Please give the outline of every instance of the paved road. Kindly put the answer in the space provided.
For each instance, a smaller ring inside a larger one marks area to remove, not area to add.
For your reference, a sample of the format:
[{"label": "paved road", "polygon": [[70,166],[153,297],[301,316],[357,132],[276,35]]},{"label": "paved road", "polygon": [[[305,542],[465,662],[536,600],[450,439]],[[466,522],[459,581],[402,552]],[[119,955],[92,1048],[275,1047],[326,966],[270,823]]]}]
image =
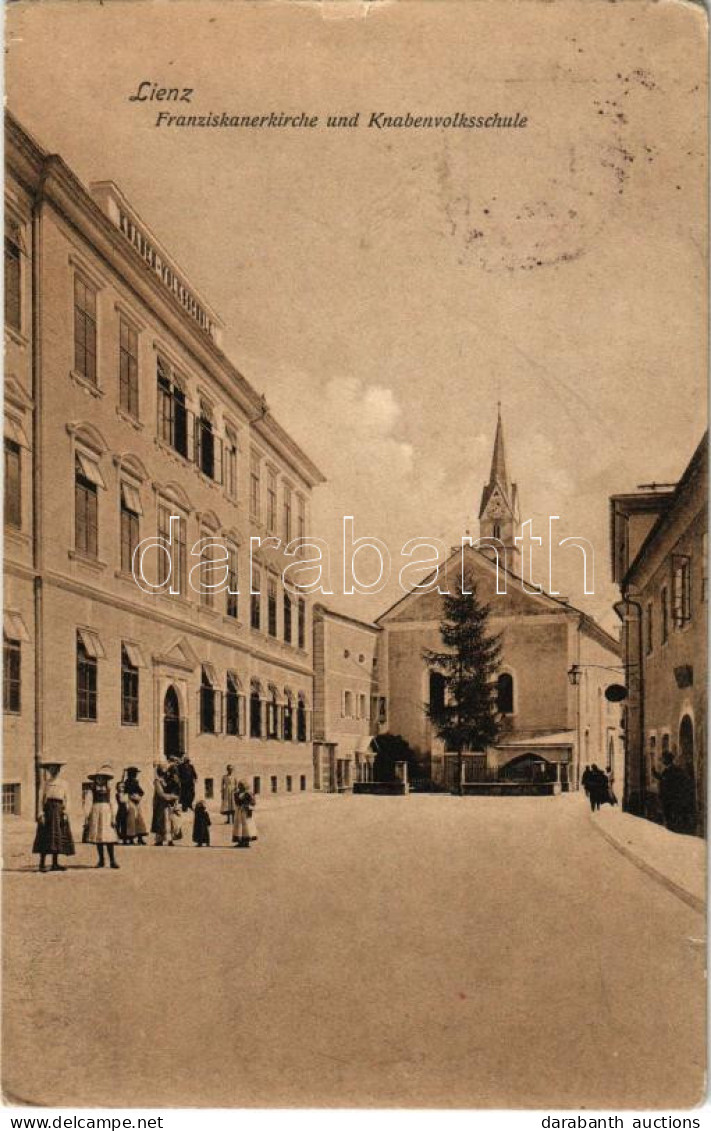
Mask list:
[{"label": "paved road", "polygon": [[14,857],[5,879],[4,1082],[7,1099],[51,1104],[405,1106],[673,1107],[699,1101],[704,1083],[704,919],[618,854],[594,830],[580,798],[468,799],[414,796],[409,798],[316,798],[262,813],[260,846],[246,853],[228,848],[125,849],[120,873],[96,873],[90,848],[81,848],[72,873],[39,876]]}]

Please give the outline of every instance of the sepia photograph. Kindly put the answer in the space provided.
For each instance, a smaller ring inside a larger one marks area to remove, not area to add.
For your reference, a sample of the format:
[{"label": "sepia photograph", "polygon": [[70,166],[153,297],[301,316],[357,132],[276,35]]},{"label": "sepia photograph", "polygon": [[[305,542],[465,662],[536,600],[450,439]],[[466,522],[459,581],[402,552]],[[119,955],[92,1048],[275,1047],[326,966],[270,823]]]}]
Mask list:
[{"label": "sepia photograph", "polygon": [[708,35],[706,9],[688,0],[111,0],[18,0],[5,6],[2,1071],[5,1109],[382,1109],[497,1110],[560,1113],[654,1111],[668,1122],[591,1122],[575,1126],[697,1128],[707,1089]]}]

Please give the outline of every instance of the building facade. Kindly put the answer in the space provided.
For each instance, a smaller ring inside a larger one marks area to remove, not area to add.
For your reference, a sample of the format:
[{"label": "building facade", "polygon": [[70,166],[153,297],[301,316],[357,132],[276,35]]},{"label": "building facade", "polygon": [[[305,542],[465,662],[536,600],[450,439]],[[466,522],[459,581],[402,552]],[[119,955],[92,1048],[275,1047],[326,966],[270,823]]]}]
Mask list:
[{"label": "building facade", "polygon": [[351,789],[354,783],[373,781],[374,748],[373,740],[387,725],[386,701],[378,692],[380,630],[375,625],[332,611],[322,605],[315,605],[313,613],[314,631],[314,699],[313,722],[314,758],[314,786],[328,792],[343,792]]},{"label": "building facade", "polygon": [[[582,768],[592,762],[609,769],[616,781],[623,777],[619,706],[607,701],[605,690],[620,679],[620,645],[590,617],[563,600],[546,594],[525,591],[521,577],[501,563],[499,578],[506,578],[505,593],[497,592],[497,559],[491,548],[469,546],[454,552],[439,580],[461,576],[463,566],[475,583],[478,599],[490,606],[490,632],[501,634],[502,650],[497,686],[501,731],[496,745],[484,753],[467,755],[463,760],[445,750],[426,714],[426,706],[444,694],[444,677],[429,668],[423,657],[425,650],[441,650],[442,596],[432,588],[406,595],[376,621],[383,633],[381,694],[388,698],[389,730],[404,737],[416,753],[424,776],[454,787],[462,768],[466,781],[547,782],[563,789],[578,789]],[[518,493],[507,474],[502,421],[499,415],[489,482],[484,489],[480,511],[481,538],[494,539],[508,551],[518,550]]]},{"label": "building facade", "polygon": [[187,752],[194,762],[208,798],[216,794],[227,761],[259,792],[297,792],[314,788],[311,729],[314,684],[311,600],[281,585],[285,545],[308,534],[311,491],[324,478],[220,348],[221,321],[117,187],[108,181],[85,188],[60,157],[46,153],[10,115],[6,118],[5,396],[4,805],[6,811],[33,814],[40,759],[63,758],[70,788],[77,796],[86,775],[109,756],[117,772],[130,763],[140,767],[148,785],[153,762]]},{"label": "building facade", "polygon": [[623,625],[623,650],[628,672],[628,694],[626,718],[627,757],[624,805],[634,812],[660,821],[659,774],[663,768],[662,755],[670,751],[694,783],[697,834],[706,835],[707,623],[708,436],[704,437],[677,485],[650,485],[632,493],[615,495],[610,499],[612,574],[622,593],[617,609]]}]

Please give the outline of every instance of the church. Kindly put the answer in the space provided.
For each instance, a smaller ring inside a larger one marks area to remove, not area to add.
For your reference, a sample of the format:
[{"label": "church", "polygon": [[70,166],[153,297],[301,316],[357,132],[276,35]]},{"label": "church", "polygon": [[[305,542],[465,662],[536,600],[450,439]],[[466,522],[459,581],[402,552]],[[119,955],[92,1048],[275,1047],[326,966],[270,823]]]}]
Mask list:
[{"label": "church", "polygon": [[605,688],[622,681],[619,643],[588,615],[558,596],[527,592],[518,571],[520,517],[517,485],[509,480],[501,415],[499,408],[489,481],[484,485],[479,513],[480,540],[493,538],[505,551],[506,593],[497,592],[497,552],[488,546],[456,548],[447,564],[449,577],[460,576],[462,565],[474,582],[479,600],[491,606],[490,631],[501,635],[502,649],[496,688],[501,727],[496,745],[485,752],[459,756],[446,750],[427,716],[426,706],[445,694],[442,674],[430,670],[422,657],[426,649],[441,649],[442,597],[435,587],[406,594],[375,621],[381,630],[380,693],[388,698],[388,730],[405,738],[416,755],[421,775],[448,788],[490,789],[495,792],[532,788],[549,793],[578,789],[584,765],[594,763],[608,770],[622,787],[624,776],[620,705],[606,699]]}]

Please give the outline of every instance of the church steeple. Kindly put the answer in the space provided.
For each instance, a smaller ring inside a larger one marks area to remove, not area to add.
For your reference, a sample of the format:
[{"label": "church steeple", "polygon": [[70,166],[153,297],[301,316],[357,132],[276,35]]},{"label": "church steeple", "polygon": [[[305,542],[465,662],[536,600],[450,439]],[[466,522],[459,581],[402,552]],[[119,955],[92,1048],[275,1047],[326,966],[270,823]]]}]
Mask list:
[{"label": "church steeple", "polygon": [[506,462],[503,424],[501,414],[501,405],[499,401],[498,408],[496,429],[489,480],[483,490],[479,514],[481,538],[496,538],[507,550],[509,568],[517,569],[517,556],[520,551],[514,540],[519,533],[518,493],[516,484],[509,481]]},{"label": "church steeple", "polygon": [[501,402],[497,403],[497,424],[489,483],[490,486],[497,481],[508,493],[509,487],[506,466],[504,438],[501,414]]}]

